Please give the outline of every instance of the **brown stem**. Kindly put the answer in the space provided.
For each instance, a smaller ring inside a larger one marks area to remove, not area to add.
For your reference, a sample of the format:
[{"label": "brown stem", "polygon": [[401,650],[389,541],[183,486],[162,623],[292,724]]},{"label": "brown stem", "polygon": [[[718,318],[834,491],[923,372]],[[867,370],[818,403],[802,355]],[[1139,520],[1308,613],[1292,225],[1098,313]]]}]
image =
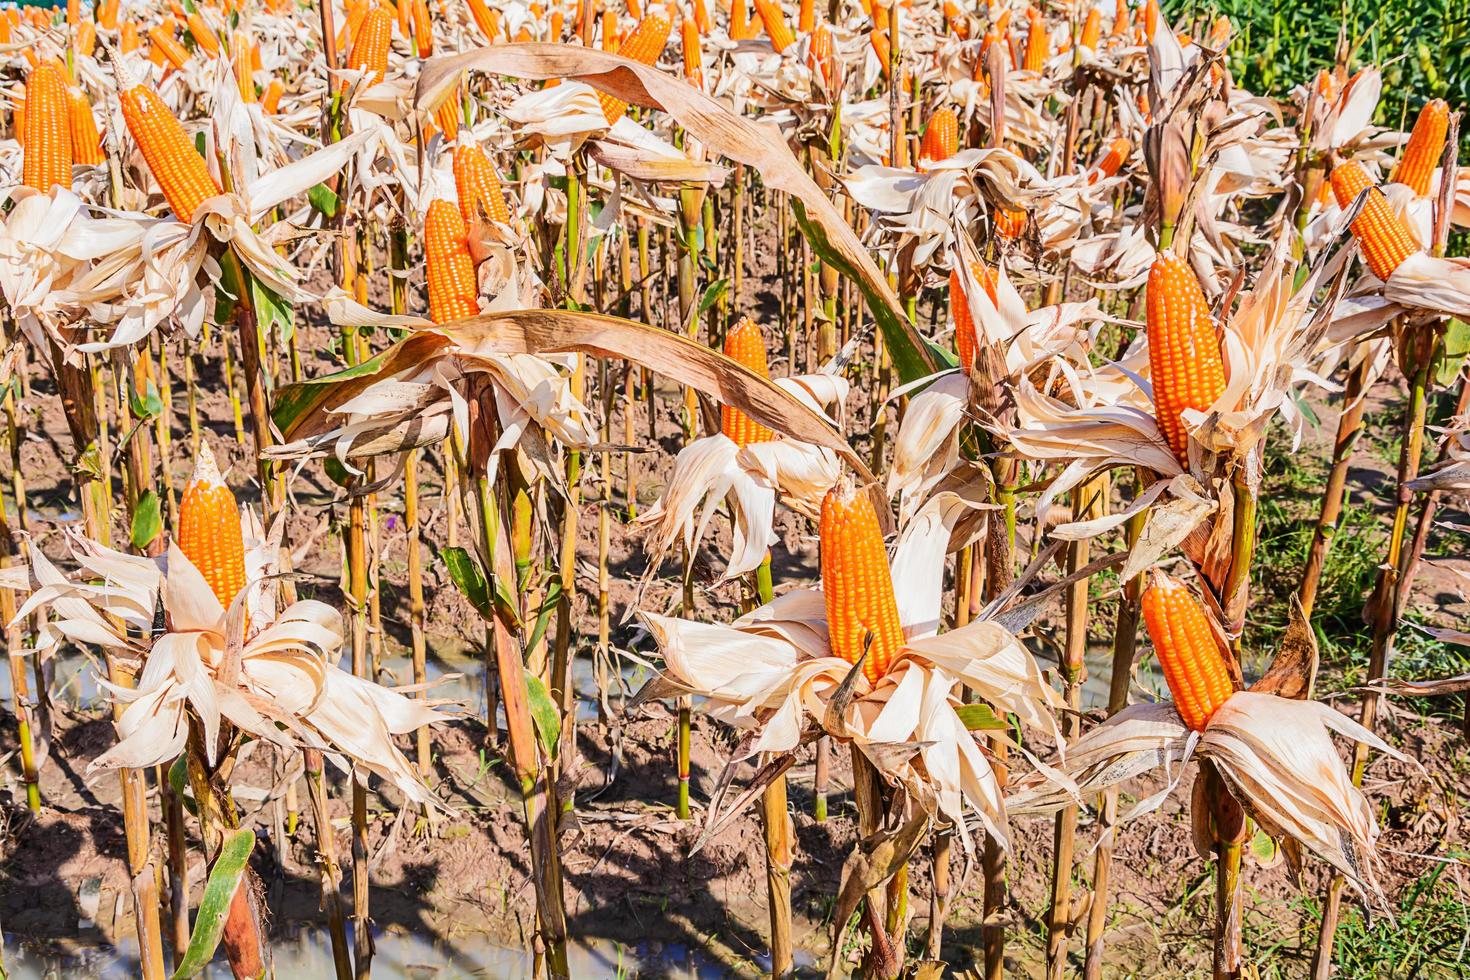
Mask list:
[{"label": "brown stem", "polygon": [[1362,359],[1350,375],[1346,388],[1344,409],[1340,415],[1334,447],[1333,464],[1323,493],[1319,515],[1308,554],[1298,595],[1307,616],[1311,615],[1327,554],[1342,511],[1346,481],[1354,448],[1360,432],[1367,399],[1365,386],[1371,359],[1363,349]]}]

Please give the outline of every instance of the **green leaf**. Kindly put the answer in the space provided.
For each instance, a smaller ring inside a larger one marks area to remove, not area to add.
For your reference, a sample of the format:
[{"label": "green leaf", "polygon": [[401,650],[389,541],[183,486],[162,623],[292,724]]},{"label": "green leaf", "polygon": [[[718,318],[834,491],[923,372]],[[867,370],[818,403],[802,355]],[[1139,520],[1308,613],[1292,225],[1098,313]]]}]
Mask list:
[{"label": "green leaf", "polygon": [[267,286],[259,281],[254,275],[250,277],[252,303],[255,310],[258,329],[262,338],[268,337],[273,327],[279,327],[281,339],[288,340],[294,328],[294,309],[291,303],[276,294]]},{"label": "green leaf", "polygon": [[350,487],[357,479],[335,455],[325,457],[323,461],[323,467],[326,475],[334,484],[345,489]]},{"label": "green leaf", "polygon": [[236,274],[237,262],[220,262],[220,275],[216,283],[214,321],[218,324],[226,324],[232,320],[235,305],[242,291]]},{"label": "green leaf", "polygon": [[945,351],[924,338],[891,304],[879,290],[834,248],[820,225],[810,219],[801,201],[793,195],[789,202],[799,226],[815,252],[822,260],[855,283],[864,296],[868,309],[881,330],[884,342],[894,367],[903,383],[917,381],[957,361]]},{"label": "green leaf", "polygon": [[722,299],[728,291],[728,279],[721,278],[711,283],[706,288],[698,304],[698,314],[702,316]]},{"label": "green leaf", "polygon": [[447,547],[440,551],[452,580],[485,620],[490,620],[494,614],[488,583],[476,559],[463,547]]},{"label": "green leaf", "polygon": [[539,740],[548,758],[554,761],[556,757],[560,731],[560,714],[546,686],[539,677],[527,670],[525,674],[529,707]]},{"label": "green leaf", "polygon": [[289,433],[299,419],[310,412],[331,395],[335,387],[340,384],[379,373],[393,347],[362,363],[335,373],[306,381],[283,386],[280,390],[272,411],[272,419],[283,433]]},{"label": "green leaf", "polygon": [[308,201],[311,207],[328,218],[336,218],[340,205],[339,196],[330,188],[320,183],[310,187],[307,191]]},{"label": "green leaf", "polygon": [[127,393],[130,411],[134,418],[143,421],[148,421],[158,417],[163,412],[163,405],[159,391],[153,382],[148,380],[146,393],[140,397],[137,391],[131,386],[127,386]]},{"label": "green leaf", "polygon": [[526,649],[536,649],[547,629],[551,613],[560,605],[564,593],[559,579],[552,579],[538,611],[531,635],[526,644]]},{"label": "green leaf", "polygon": [[162,529],[162,518],[159,498],[151,489],[144,492],[138,501],[134,511],[131,527],[131,541],[135,549],[141,551],[157,538]]},{"label": "green leaf", "polygon": [[171,980],[185,980],[201,973],[211,961],[222,936],[226,919],[235,893],[247,872],[249,859],[255,843],[255,835],[250,829],[239,829],[226,839],[208,879],[186,950]]},{"label": "green leaf", "polygon": [[954,711],[968,730],[973,731],[979,730],[992,731],[1004,730],[1010,726],[1005,719],[997,716],[989,706],[983,703],[961,705]]},{"label": "green leaf", "polygon": [[1442,386],[1450,385],[1470,357],[1470,324],[1458,318],[1450,318],[1443,339],[1443,353],[1436,376],[1437,383]]},{"label": "green leaf", "polygon": [[187,759],[185,755],[180,755],[169,768],[168,775],[169,782],[173,792],[191,814],[197,816],[198,811],[197,805],[189,791],[187,772]]}]

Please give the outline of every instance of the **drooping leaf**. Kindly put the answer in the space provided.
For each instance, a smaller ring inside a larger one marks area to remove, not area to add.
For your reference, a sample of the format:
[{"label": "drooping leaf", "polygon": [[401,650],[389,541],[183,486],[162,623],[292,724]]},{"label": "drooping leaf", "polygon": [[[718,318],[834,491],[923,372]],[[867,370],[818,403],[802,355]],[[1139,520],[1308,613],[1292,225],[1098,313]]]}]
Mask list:
[{"label": "drooping leaf", "polygon": [[1008,721],[1003,717],[997,716],[988,704],[981,703],[963,705],[954,709],[956,714],[967,729],[971,731],[983,730],[981,731],[1004,730],[1009,727]]},{"label": "drooping leaf", "polygon": [[240,829],[231,834],[222,845],[220,854],[209,876],[186,951],[173,975],[171,980],[185,980],[201,973],[211,961],[222,937],[227,916],[234,896],[248,870],[248,862],[255,843],[255,835],[250,829]]},{"label": "drooping leaf", "polygon": [[336,218],[340,204],[339,196],[330,188],[323,184],[317,184],[308,189],[307,196],[310,206],[327,218]]},{"label": "drooping leaf", "polygon": [[560,714],[545,684],[538,676],[527,670],[525,674],[529,708],[539,740],[548,759],[555,760],[560,736]]},{"label": "drooping leaf", "polygon": [[494,613],[488,583],[477,561],[467,550],[461,547],[446,547],[441,552],[451,579],[459,590],[471,603],[485,620],[489,621]]}]

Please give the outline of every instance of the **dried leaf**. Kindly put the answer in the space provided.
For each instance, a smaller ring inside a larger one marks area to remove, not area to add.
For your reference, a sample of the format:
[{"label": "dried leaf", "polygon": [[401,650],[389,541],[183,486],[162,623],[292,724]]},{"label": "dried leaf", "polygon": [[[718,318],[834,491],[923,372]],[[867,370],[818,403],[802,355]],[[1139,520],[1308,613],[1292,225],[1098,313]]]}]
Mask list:
[{"label": "dried leaf", "polygon": [[1290,621],[1269,670],[1249,689],[1259,693],[1267,693],[1296,700],[1310,700],[1318,665],[1318,650],[1315,634],[1298,597],[1291,596]]},{"label": "dried leaf", "polygon": [[896,832],[875,834],[857,844],[844,865],[833,921],[834,932],[828,978],[840,976],[840,959],[844,935],[848,921],[867,893],[883,885],[908,861],[928,826],[928,816],[920,813]]}]

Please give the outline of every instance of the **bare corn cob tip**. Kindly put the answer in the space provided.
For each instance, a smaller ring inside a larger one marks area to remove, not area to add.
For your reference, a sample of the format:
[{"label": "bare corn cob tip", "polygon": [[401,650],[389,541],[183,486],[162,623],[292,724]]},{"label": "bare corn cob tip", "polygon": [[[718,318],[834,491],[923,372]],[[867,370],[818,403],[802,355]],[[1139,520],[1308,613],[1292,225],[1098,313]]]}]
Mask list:
[{"label": "bare corn cob tip", "polygon": [[175,39],[171,26],[166,30],[163,24],[149,30],[148,35],[153,46],[154,52],[167,62],[170,66],[177,70],[182,69],[189,59],[189,55],[186,49]]},{"label": "bare corn cob tip", "polygon": [[1159,254],[1151,268],[1147,286],[1146,309],[1148,350],[1157,424],[1180,462],[1188,460],[1188,433],[1180,416],[1186,409],[1207,410],[1225,389],[1226,379],[1220,344],[1207,302],[1193,271],[1175,255]]},{"label": "bare corn cob tip", "polygon": [[440,198],[430,204],[425,220],[424,236],[430,317],[435,323],[444,324],[478,315],[478,288],[474,265],[467,243],[467,226],[458,207]]},{"label": "bare corn cob tip", "polygon": [[105,161],[100,134],[92,106],[80,88],[72,88],[69,92],[69,121],[71,153],[74,163],[86,166],[98,166]]},{"label": "bare corn cob tip", "polygon": [[[667,43],[672,27],[669,17],[662,10],[653,10],[647,14],[617,48],[617,54],[645,65],[652,65],[657,62]],[[626,112],[628,103],[604,92],[599,92],[598,96],[609,126],[614,125]]]},{"label": "bare corn cob tip", "polygon": [[1132,148],[1131,142],[1127,138],[1119,137],[1111,141],[1106,151],[1100,156],[1091,169],[1088,176],[1088,185],[1095,184],[1099,181],[1116,175],[1130,153]]},{"label": "bare corn cob tip", "polygon": [[262,109],[268,114],[274,114],[278,111],[280,99],[284,93],[284,84],[280,79],[272,77],[261,99]]},{"label": "bare corn cob tip", "polygon": [[411,7],[413,35],[417,52],[420,58],[429,58],[433,53],[432,19],[425,0],[403,0],[412,3]]},{"label": "bare corn cob tip", "polygon": [[755,0],[755,7],[774,50],[778,53],[785,51],[795,40],[778,0]]},{"label": "bare corn cob tip", "polygon": [[491,160],[477,143],[461,143],[454,151],[453,170],[461,213],[467,228],[473,227],[477,219],[505,224],[510,222],[509,210],[498,175]]},{"label": "bare corn cob tip", "polygon": [[877,516],[869,495],[856,491],[848,479],[843,478],[824,496],[819,520],[820,566],[832,654],[854,665],[865,655],[862,671],[870,683],[878,682],[905,644],[894,593],[891,572]]},{"label": "bare corn cob tip", "polygon": [[934,162],[945,160],[954,155],[958,148],[958,119],[953,109],[941,106],[931,117],[925,129],[919,153],[920,160],[928,160]]},{"label": "bare corn cob tip", "polygon": [[360,29],[352,41],[347,63],[349,69],[369,72],[369,84],[375,84],[382,81],[386,74],[393,22],[392,12],[385,5],[377,5],[363,19]]},{"label": "bare corn cob tip", "polygon": [[138,145],[151,172],[177,218],[186,223],[191,222],[198,205],[220,193],[220,189],[204,160],[170,109],[155,92],[140,85],[132,84],[119,62],[113,61],[118,76],[119,100],[128,130]]},{"label": "bare corn cob tip", "polygon": [[1330,180],[1339,207],[1348,208],[1361,193],[1368,192],[1363,207],[1351,225],[1352,233],[1358,241],[1365,261],[1375,276],[1386,281],[1404,260],[1419,251],[1408,226],[1393,210],[1361,165],[1350,160],[1333,169]]},{"label": "bare corn cob tip", "polygon": [[1079,39],[1080,46],[1093,50],[1097,49],[1100,36],[1100,13],[1096,7],[1091,7],[1088,12]]},{"label": "bare corn cob tip", "polygon": [[23,151],[22,174],[24,185],[45,192],[55,185],[70,189],[72,178],[72,149],[66,72],[60,62],[53,58],[42,61],[27,74],[25,112],[21,126]]},{"label": "bare corn cob tip", "polygon": [[685,78],[693,87],[703,90],[702,56],[698,26],[693,17],[686,16],[681,19],[681,52]]},{"label": "bare corn cob tip", "polygon": [[814,0],[800,0],[798,19],[798,30],[804,34],[809,34],[815,29],[816,19]]},{"label": "bare corn cob tip", "polygon": [[825,21],[817,24],[812,36],[808,52],[808,66],[811,71],[821,77],[828,91],[833,90],[835,77],[835,63],[833,59],[833,45],[830,31]]},{"label": "bare corn cob tip", "polygon": [[498,12],[490,10],[485,0],[466,0],[471,16],[487,43],[495,43],[499,38],[500,32]]},{"label": "bare corn cob tip", "polygon": [[[955,325],[955,343],[961,369],[967,374],[972,371],[978,347],[978,337],[976,325],[971,314],[960,271],[957,267],[951,270],[949,284],[951,310]],[[971,263],[971,273],[982,286],[993,304],[997,302],[996,281],[990,269],[979,263]]]},{"label": "bare corn cob tip", "polygon": [[220,50],[219,39],[201,13],[197,11],[186,15],[186,24],[195,43],[200,49],[212,56],[218,55]]},{"label": "bare corn cob tip", "polygon": [[182,552],[200,572],[221,604],[227,608],[246,585],[242,528],[238,504],[233,493],[223,480],[207,441],[201,440],[194,472],[185,486],[180,501],[176,542]]},{"label": "bare corn cob tip", "polygon": [[1390,177],[1391,181],[1403,184],[1412,190],[1416,198],[1428,197],[1432,175],[1443,154],[1448,126],[1449,106],[1443,99],[1435,99],[1425,104],[1416,121],[1402,157]]},{"label": "bare corn cob tip", "polygon": [[[767,354],[765,343],[760,327],[748,317],[743,317],[728,331],[724,345],[724,354],[762,377],[768,377]],[[721,427],[723,434],[740,447],[753,443],[770,441],[774,435],[769,428],[754,421],[742,409],[729,405],[721,405]]]},{"label": "bare corn cob tip", "polygon": [[1205,729],[1211,716],[1235,691],[1220,639],[1212,628],[1201,605],[1181,582],[1156,571],[1152,583],[1142,596],[1142,609],[1148,632],[1177,710],[1187,727],[1199,733]]},{"label": "bare corn cob tip", "polygon": [[1022,67],[1026,71],[1041,72],[1044,68],[1045,62],[1050,53],[1050,43],[1049,32],[1043,17],[1038,13],[1032,12]]}]

